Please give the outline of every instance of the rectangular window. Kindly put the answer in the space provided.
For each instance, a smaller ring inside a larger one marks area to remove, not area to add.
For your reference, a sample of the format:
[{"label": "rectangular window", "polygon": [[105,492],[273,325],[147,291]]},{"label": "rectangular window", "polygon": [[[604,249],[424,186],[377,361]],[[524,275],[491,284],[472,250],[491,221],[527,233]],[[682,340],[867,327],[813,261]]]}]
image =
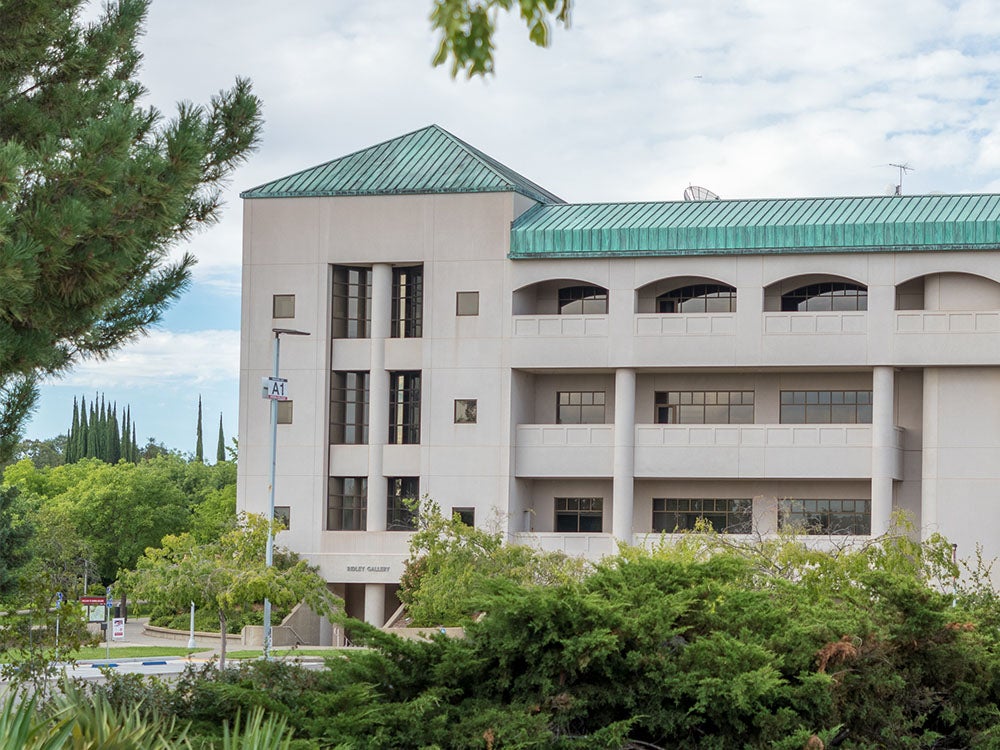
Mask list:
[{"label": "rectangular window", "polygon": [[871,500],[849,499],[847,500],[782,500],[779,509],[779,528],[792,529],[810,535],[871,535]]},{"label": "rectangular window", "polygon": [[367,477],[330,477],[329,481],[326,530],[344,530],[365,531],[367,521]]},{"label": "rectangular window", "polygon": [[391,315],[391,337],[396,338],[420,338],[422,334],[423,265],[393,268]]},{"label": "rectangular window", "polygon": [[754,420],[754,391],[677,391],[677,392],[655,392],[655,423],[660,424],[752,424]]},{"label": "rectangular window", "polygon": [[475,509],[470,507],[453,507],[452,512],[453,516],[458,516],[459,520],[465,525],[469,527],[475,527]]},{"label": "rectangular window", "polygon": [[292,424],[293,418],[293,400],[285,400],[283,401],[277,401],[277,424]]},{"label": "rectangular window", "polygon": [[782,391],[780,395],[780,422],[786,424],[870,424],[872,420],[872,391]]},{"label": "rectangular window", "polygon": [[415,511],[407,507],[404,501],[419,501],[419,477],[389,477],[388,482],[387,513],[387,531],[410,531],[416,528],[417,515]]},{"label": "rectangular window", "polygon": [[695,529],[699,520],[706,522],[715,532],[737,534],[750,534],[752,529],[752,500],[747,499],[653,498],[653,531],[669,533]]},{"label": "rectangular window", "polygon": [[390,419],[388,440],[390,444],[420,444],[420,418],[421,374],[418,370],[410,372],[390,372]]},{"label": "rectangular window", "polygon": [[272,314],[273,318],[295,318],[295,294],[274,294],[272,298]]},{"label": "rectangular window", "polygon": [[570,392],[557,392],[557,424],[605,424],[605,391],[570,391]]},{"label": "rectangular window", "polygon": [[477,399],[455,399],[454,404],[454,424],[475,424],[477,421]]},{"label": "rectangular window", "polygon": [[461,291],[456,293],[456,315],[461,316],[479,316],[479,291]]},{"label": "rectangular window", "polygon": [[349,339],[366,338],[370,337],[371,311],[371,269],[366,267],[333,266],[333,292],[332,335],[333,339]]},{"label": "rectangular window", "polygon": [[368,444],[369,397],[369,372],[334,371],[331,378],[330,444]]},{"label": "rectangular window", "polygon": [[284,529],[290,529],[290,506],[274,506],[274,517],[275,521],[280,522]]},{"label": "rectangular window", "polygon": [[555,498],[555,531],[573,533],[601,533],[603,528],[603,498]]}]

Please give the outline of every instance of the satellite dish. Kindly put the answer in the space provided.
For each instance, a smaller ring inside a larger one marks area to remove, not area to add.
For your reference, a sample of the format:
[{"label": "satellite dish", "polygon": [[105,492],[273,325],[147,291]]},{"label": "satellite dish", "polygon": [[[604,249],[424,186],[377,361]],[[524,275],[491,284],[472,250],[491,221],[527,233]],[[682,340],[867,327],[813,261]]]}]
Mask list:
[{"label": "satellite dish", "polygon": [[721,200],[719,195],[706,188],[699,186],[691,185],[685,189],[683,195],[685,201]]}]

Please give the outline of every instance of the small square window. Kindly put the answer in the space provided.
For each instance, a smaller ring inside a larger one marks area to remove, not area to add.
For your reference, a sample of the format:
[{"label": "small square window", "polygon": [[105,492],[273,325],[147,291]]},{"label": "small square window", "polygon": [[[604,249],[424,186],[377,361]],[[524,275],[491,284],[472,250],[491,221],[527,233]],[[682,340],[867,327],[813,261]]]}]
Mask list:
[{"label": "small square window", "polygon": [[461,291],[456,293],[456,315],[461,316],[478,316],[479,312],[479,291]]},{"label": "small square window", "polygon": [[289,400],[277,401],[277,424],[291,424],[293,420],[293,401]]},{"label": "small square window", "polygon": [[273,297],[273,318],[295,318],[295,294],[275,294]]},{"label": "small square window", "polygon": [[280,522],[286,530],[290,528],[290,506],[274,506],[274,519]]},{"label": "small square window", "polygon": [[477,399],[456,399],[454,402],[454,424],[473,424],[477,423]]},{"label": "small square window", "polygon": [[453,516],[458,516],[459,520],[465,525],[469,527],[475,527],[475,509],[470,507],[453,507],[452,512]]}]

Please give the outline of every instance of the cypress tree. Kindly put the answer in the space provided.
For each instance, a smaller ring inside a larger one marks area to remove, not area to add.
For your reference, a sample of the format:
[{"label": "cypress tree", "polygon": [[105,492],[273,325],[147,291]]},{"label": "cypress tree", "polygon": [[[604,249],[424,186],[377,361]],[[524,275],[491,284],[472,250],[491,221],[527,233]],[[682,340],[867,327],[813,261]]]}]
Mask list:
[{"label": "cypress tree", "polygon": [[74,396],[72,422],[66,445],[65,458],[66,463],[73,463],[77,460],[76,455],[76,443],[79,433],[79,412],[77,398]]},{"label": "cypress tree", "polygon": [[121,457],[128,462],[133,462],[130,441],[129,408],[128,404],[123,411],[121,427]]},{"label": "cypress tree", "polygon": [[133,458],[133,463],[139,463],[140,458],[139,451],[136,438],[135,426],[133,422],[132,426],[131,447]]},{"label": "cypress tree", "polygon": [[109,437],[104,395],[102,392],[101,397],[101,401],[99,409],[98,420],[99,427],[97,435],[97,448],[96,457],[108,463],[109,445]]},{"label": "cypress tree", "polygon": [[84,455],[89,458],[98,456],[98,436],[100,427],[98,421],[98,414],[96,406],[96,397],[94,402],[92,402],[90,409],[90,422],[88,430],[86,451]]},{"label": "cypress tree", "polygon": [[109,441],[109,463],[117,463],[121,458],[121,438],[118,425],[117,416],[117,406],[115,402],[110,410],[109,419],[110,438]]},{"label": "cypress tree", "polygon": [[225,444],[225,440],[223,428],[223,416],[221,412],[220,413],[217,449],[217,462],[222,462],[226,460]]},{"label": "cypress tree", "polygon": [[85,401],[85,397],[81,397],[81,401],[79,433],[76,440],[75,457],[75,461],[78,461],[86,456],[89,427],[87,415],[88,414]]},{"label": "cypress tree", "polygon": [[199,395],[198,404],[196,439],[195,458],[200,462],[204,463],[203,437],[202,410],[202,400]]}]

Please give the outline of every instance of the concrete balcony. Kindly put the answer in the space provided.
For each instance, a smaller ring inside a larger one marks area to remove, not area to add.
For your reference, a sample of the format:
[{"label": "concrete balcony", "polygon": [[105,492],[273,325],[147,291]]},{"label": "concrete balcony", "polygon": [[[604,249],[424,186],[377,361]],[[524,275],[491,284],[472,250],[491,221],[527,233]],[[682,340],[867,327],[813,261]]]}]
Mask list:
[{"label": "concrete balcony", "polygon": [[606,366],[609,359],[608,337],[609,331],[609,317],[605,315],[516,315],[512,317],[511,360],[514,367],[544,366],[565,367]]},{"label": "concrete balcony", "polygon": [[614,425],[599,424],[589,425],[518,425],[516,429],[515,460],[515,477],[612,477],[613,462]]},{"label": "concrete balcony", "polygon": [[1000,311],[900,311],[895,313],[895,328],[893,362],[899,365],[949,365],[976,364],[995,365],[1000,357]]},{"label": "concrete balcony", "polygon": [[617,553],[617,546],[611,534],[564,533],[560,532],[520,532],[514,534],[514,543],[532,547],[547,552],[562,552],[572,556],[583,557],[590,560],[598,560],[603,557]]},{"label": "concrete balcony", "polygon": [[[641,478],[765,478],[866,479],[872,475],[872,425],[636,425],[635,476]],[[896,459],[894,478],[902,479],[902,429],[896,427],[894,448]]]},{"label": "concrete balcony", "polygon": [[635,314],[633,332],[635,336],[634,357],[636,366],[659,366],[665,361],[681,361],[691,365],[724,365],[734,363],[736,347],[736,313],[714,313],[710,314]]},{"label": "concrete balcony", "polygon": [[866,311],[848,312],[763,312],[761,361],[775,364],[816,365],[868,363],[868,317]]}]

